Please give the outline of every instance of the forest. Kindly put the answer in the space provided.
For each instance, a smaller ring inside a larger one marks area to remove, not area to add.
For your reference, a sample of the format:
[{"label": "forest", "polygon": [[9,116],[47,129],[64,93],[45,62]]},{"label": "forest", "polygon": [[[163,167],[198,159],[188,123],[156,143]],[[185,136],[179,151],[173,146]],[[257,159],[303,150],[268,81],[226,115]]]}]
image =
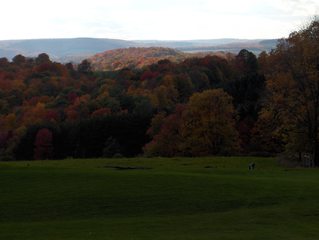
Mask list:
[{"label": "forest", "polygon": [[268,156],[283,153],[288,160],[319,167],[319,20],[314,20],[304,28],[290,34],[288,38],[279,40],[276,48],[268,53],[263,52],[258,56],[244,49],[235,56],[224,58],[216,56],[208,56],[200,58],[190,58],[178,63],[165,60],[140,68],[131,67],[113,71],[93,71],[90,62],[85,60],[77,66],[53,62],[47,54],[43,53],[34,58],[27,58],[21,55],[16,56],[10,61],[5,58],[0,58],[0,159],[4,161],[17,160],[110,157],[131,157],[140,155],[173,157],[179,156],[246,155],[257,155]]}]

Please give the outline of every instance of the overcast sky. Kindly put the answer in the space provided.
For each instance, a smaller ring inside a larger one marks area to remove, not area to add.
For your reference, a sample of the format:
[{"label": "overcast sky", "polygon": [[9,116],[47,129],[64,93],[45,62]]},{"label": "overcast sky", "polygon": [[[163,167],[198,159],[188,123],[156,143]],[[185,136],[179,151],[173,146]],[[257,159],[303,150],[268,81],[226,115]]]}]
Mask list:
[{"label": "overcast sky", "polygon": [[64,38],[77,37],[87,37],[114,38],[131,40],[142,39],[175,40],[225,38],[243,38],[247,39],[287,37],[290,32],[299,28],[308,22],[314,15],[319,14],[319,0],[6,0],[1,2],[0,11],[0,39]]}]

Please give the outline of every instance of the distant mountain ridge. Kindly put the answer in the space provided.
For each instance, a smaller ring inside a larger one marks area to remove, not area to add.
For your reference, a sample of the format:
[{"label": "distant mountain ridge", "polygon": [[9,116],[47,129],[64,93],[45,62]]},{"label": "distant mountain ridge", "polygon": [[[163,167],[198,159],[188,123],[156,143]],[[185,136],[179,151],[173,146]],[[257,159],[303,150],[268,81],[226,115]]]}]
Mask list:
[{"label": "distant mountain ridge", "polygon": [[4,40],[0,41],[0,57],[5,57],[10,59],[19,54],[29,57],[34,57],[43,52],[48,53],[53,60],[63,62],[79,62],[98,53],[121,48],[138,47],[156,47],[173,48],[184,52],[221,51],[237,53],[243,48],[245,48],[258,54],[262,51],[268,51],[275,47],[277,42],[277,39],[263,40],[256,40],[234,39],[229,38],[225,39],[197,40],[173,41],[141,40],[130,41],[117,39],[97,38],[70,38],[68,39],[43,39],[21,40]]},{"label": "distant mountain ridge", "polygon": [[151,46],[158,47],[181,48],[202,47],[221,46],[231,44],[252,44],[254,45],[259,43],[263,41],[271,40],[273,39],[252,39],[254,40],[246,39],[226,38],[222,38],[220,39],[190,40],[166,40],[168,41],[162,40],[140,40],[134,41],[144,46],[149,47],[153,47]]},{"label": "distant mountain ridge", "polygon": [[36,56],[41,53],[47,53],[52,59],[64,62],[70,61],[74,61],[78,62],[99,52],[113,49],[130,47],[131,46],[135,46],[135,43],[126,40],[110,39],[88,38],[72,38],[68,39],[46,39],[24,40],[10,40],[0,41],[0,57],[6,57],[10,59],[19,53],[28,57],[32,57]]}]

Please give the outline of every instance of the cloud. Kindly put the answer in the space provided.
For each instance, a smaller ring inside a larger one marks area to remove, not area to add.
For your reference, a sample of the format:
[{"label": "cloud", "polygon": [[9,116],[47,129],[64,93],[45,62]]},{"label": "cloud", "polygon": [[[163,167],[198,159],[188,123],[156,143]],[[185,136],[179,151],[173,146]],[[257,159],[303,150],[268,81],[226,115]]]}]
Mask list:
[{"label": "cloud", "polygon": [[317,0],[224,0],[220,1],[204,0],[112,0],[105,1],[97,0],[54,0],[11,0],[2,2],[0,20],[1,24],[0,39],[25,38],[81,37],[98,37],[132,39],[183,39],[206,38],[238,37],[243,38],[267,38],[287,36],[290,32],[304,23],[312,16],[319,13],[319,4]]},{"label": "cloud", "polygon": [[279,0],[281,1],[276,1],[279,6],[281,11],[285,14],[289,14],[293,16],[301,16],[305,17],[317,14],[319,13],[319,3],[313,0]]}]

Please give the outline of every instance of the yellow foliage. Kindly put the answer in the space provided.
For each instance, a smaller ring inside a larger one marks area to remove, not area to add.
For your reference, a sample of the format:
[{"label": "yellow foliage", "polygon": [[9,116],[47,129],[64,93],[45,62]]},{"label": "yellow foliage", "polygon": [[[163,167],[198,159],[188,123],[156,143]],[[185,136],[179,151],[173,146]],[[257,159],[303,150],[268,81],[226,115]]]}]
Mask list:
[{"label": "yellow foliage", "polygon": [[192,155],[206,155],[224,153],[229,153],[237,148],[237,133],[235,129],[234,112],[231,97],[221,89],[214,89],[212,90],[208,90],[201,93],[196,93],[191,97],[186,110],[183,115],[181,130],[182,137],[185,141],[182,145],[183,152],[188,152]]}]

